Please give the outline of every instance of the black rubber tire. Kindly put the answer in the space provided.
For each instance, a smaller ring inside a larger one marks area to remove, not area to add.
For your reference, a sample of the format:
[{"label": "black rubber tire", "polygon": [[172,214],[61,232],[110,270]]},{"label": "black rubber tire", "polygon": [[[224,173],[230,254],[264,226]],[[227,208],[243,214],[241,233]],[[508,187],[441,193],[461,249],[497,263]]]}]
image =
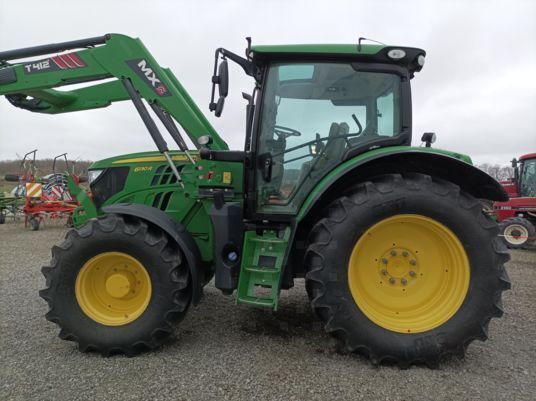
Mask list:
[{"label": "black rubber tire", "polygon": [[536,238],[536,229],[532,223],[528,220],[524,218],[520,217],[515,217],[504,220],[499,224],[500,232],[501,237],[508,248],[515,249],[524,249],[529,248],[534,241],[528,238],[524,242],[520,243],[513,243],[504,235],[507,229],[514,224],[519,225],[525,228],[528,235],[528,237]]},{"label": "black rubber tire", "polygon": [[5,224],[6,218],[6,214],[5,216],[4,211],[1,211],[0,214],[0,224]]},{"label": "black rubber tire", "polygon": [[7,174],[4,176],[4,180],[10,182],[19,182],[21,178],[20,175],[16,174]]},{"label": "black rubber tire", "polygon": [[30,230],[33,231],[38,231],[40,227],[40,222],[38,218],[33,217],[29,219]]},{"label": "black rubber tire", "polygon": [[[424,363],[431,367],[437,367],[443,356],[453,354],[463,358],[467,345],[475,339],[486,340],[488,336],[488,325],[491,318],[503,316],[501,296],[503,291],[510,288],[510,282],[503,264],[509,260],[509,254],[499,238],[497,224],[482,213],[481,203],[451,183],[420,174],[394,175],[380,176],[375,180],[359,184],[335,201],[327,208],[325,217],[318,221],[311,232],[305,257],[306,269],[306,287],[314,311],[325,324],[325,330],[340,339],[345,350],[366,354],[374,365],[389,360],[404,369],[413,364]],[[418,214],[432,218],[446,226],[458,236],[468,256],[471,274],[468,292],[461,306],[453,317],[440,326],[422,333],[399,333],[380,327],[367,318],[354,301],[348,285],[348,261],[356,242],[367,229],[379,221],[392,216],[405,213]]]},{"label": "black rubber tire", "polygon": [[[62,245],[52,247],[52,260],[49,266],[42,267],[42,271],[46,279],[47,288],[39,292],[40,296],[48,302],[50,309],[46,316],[47,320],[54,322],[61,328],[59,335],[61,339],[78,342],[80,351],[96,351],[105,356],[117,353],[133,356],[143,351],[158,348],[173,332],[172,324],[179,321],[185,316],[191,300],[191,282],[188,266],[178,246],[159,228],[140,219],[111,214],[91,220],[80,228],[69,230]],[[75,284],[78,273],[86,261],[98,254],[107,251],[123,252],[138,259],[147,270],[152,284],[152,293],[147,309],[135,320],[122,326],[105,326],[93,320],[84,313],[78,304],[75,293]]]}]

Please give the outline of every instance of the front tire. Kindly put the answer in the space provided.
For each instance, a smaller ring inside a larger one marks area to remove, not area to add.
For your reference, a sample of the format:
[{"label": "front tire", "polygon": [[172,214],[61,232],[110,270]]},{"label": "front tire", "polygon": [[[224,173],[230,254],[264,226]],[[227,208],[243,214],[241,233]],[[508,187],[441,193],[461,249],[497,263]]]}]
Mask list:
[{"label": "front tire", "polygon": [[515,249],[523,249],[528,247],[533,240],[530,239],[536,237],[536,229],[530,221],[521,217],[516,217],[504,220],[499,224],[500,234],[508,248]]},{"label": "front tire", "polygon": [[177,245],[160,229],[136,218],[117,215],[107,215],[101,218],[90,221],[82,227],[69,231],[64,242],[59,246],[53,246],[51,265],[42,268],[48,287],[39,293],[48,302],[50,309],[46,316],[47,320],[54,322],[61,328],[59,338],[77,342],[81,351],[93,350],[105,355],[113,353],[124,353],[131,356],[145,350],[158,348],[173,331],[172,324],[182,319],[185,315],[191,301],[191,287],[188,267]]},{"label": "front tire", "polygon": [[366,353],[374,364],[390,359],[402,367],[423,362],[434,368],[443,356],[449,354],[463,356],[467,345],[475,339],[486,340],[490,318],[502,316],[501,293],[511,286],[503,265],[509,257],[497,235],[497,225],[483,214],[480,202],[462,191],[454,184],[419,174],[404,175],[388,175],[359,185],[331,204],[326,215],[313,228],[305,258],[307,271],[306,285],[313,309],[324,323],[326,330],[341,339],[347,351]]},{"label": "front tire", "polygon": [[30,230],[33,231],[38,231],[40,227],[40,223],[39,218],[33,217],[32,216],[29,220]]}]

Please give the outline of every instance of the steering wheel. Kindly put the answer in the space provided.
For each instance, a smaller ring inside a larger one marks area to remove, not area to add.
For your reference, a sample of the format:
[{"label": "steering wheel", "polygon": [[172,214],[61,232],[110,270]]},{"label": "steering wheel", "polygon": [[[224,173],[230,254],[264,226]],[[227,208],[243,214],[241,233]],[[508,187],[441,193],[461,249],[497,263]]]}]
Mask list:
[{"label": "steering wheel", "polygon": [[301,136],[301,132],[291,128],[278,125],[277,125],[275,126],[274,127],[274,132],[278,137],[280,139],[285,139],[291,136]]}]

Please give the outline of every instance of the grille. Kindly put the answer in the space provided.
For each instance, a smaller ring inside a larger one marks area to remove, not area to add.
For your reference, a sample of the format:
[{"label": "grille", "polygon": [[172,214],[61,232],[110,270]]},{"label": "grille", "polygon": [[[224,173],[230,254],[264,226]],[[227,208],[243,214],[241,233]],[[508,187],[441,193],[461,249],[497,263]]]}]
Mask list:
[{"label": "grille", "polygon": [[97,179],[90,184],[92,194],[95,205],[99,208],[111,197],[117,193],[123,190],[129,173],[129,167],[115,167],[106,169]]}]

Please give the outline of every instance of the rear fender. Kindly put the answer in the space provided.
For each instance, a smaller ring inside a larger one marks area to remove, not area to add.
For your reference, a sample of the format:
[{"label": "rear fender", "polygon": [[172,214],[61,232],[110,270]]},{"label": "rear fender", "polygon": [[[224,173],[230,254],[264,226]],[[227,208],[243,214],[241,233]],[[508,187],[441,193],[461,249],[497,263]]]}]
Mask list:
[{"label": "rear fender", "polygon": [[405,173],[419,173],[441,178],[456,184],[464,191],[477,198],[498,201],[508,200],[508,196],[503,187],[493,178],[471,164],[463,160],[464,156],[452,153],[451,155],[444,151],[428,148],[384,148],[371,151],[353,158],[340,165],[321,180],[306,199],[298,215],[298,221],[302,220],[314,210],[325,206],[347,188],[358,183],[382,174]]}]

